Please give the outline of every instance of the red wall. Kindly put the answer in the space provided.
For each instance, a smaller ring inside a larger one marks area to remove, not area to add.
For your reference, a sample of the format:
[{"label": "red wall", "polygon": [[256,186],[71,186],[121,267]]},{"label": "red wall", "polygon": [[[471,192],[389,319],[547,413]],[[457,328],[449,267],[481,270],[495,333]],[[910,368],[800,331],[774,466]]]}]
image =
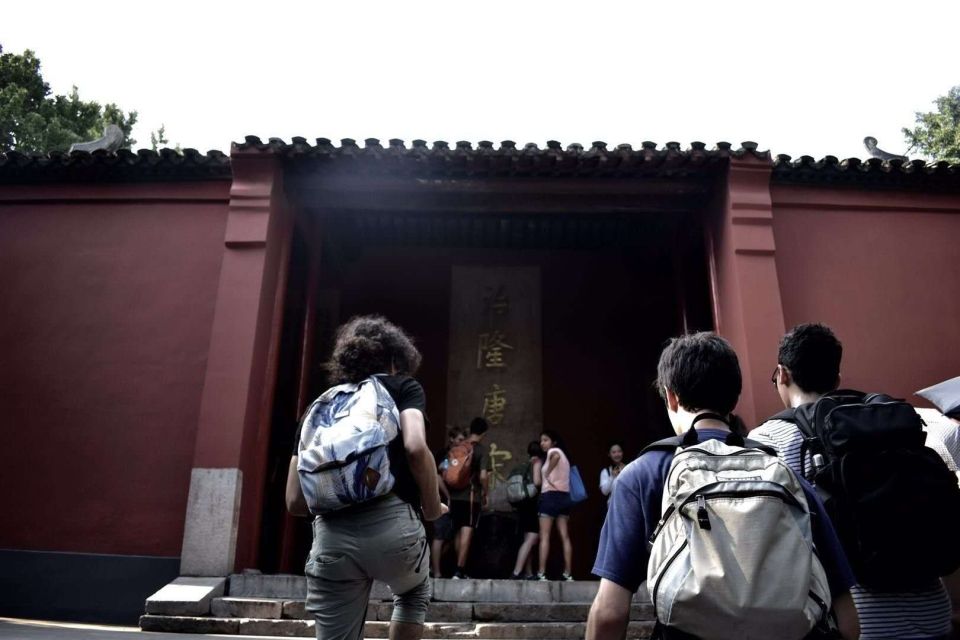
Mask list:
[{"label": "red wall", "polygon": [[223,247],[229,181],[210,183],[32,187],[0,186],[0,354],[0,388],[2,495],[5,515],[0,530],[0,548],[169,556],[179,556],[204,373]]},{"label": "red wall", "polygon": [[742,391],[735,411],[747,425],[756,424],[781,409],[778,399],[769,385],[769,376],[776,362],[776,347],[784,331],[783,313],[778,281],[772,204],[770,194],[770,164],[756,157],[731,161],[726,189],[713,204],[712,240],[709,244],[715,325],[717,331],[729,341],[737,353],[743,378]]},{"label": "red wall", "polygon": [[786,328],[802,322],[821,321],[831,326],[844,344],[843,385],[868,390],[880,390],[922,404],[912,393],[921,388],[960,374],[960,196],[949,196],[777,187],[772,188],[777,265]]}]

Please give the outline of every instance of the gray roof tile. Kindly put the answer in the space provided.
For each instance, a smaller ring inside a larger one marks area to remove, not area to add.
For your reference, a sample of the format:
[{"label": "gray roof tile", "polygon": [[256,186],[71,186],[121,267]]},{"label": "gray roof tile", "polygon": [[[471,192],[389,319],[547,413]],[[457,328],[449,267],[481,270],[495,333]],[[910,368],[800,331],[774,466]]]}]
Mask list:
[{"label": "gray roof tile", "polygon": [[[550,140],[542,147],[533,142],[520,145],[508,139],[497,144],[489,141],[458,141],[452,146],[446,141],[413,140],[409,146],[401,139],[390,139],[385,146],[377,138],[367,138],[361,143],[346,137],[336,145],[328,138],[316,138],[313,145],[304,137],[293,137],[289,143],[277,137],[264,142],[257,136],[246,136],[243,142],[232,144],[232,155],[269,154],[280,156],[290,170],[304,172],[329,170],[417,177],[553,176],[562,177],[691,177],[723,168],[729,160],[750,157],[771,163],[774,184],[806,184],[960,192],[960,164],[935,162],[849,158],[841,161],[830,155],[818,161],[807,155],[795,160],[785,155],[772,156],[750,140],[736,147],[722,140],[709,149],[704,142],[694,141],[685,149],[680,142],[670,141],[661,146],[645,140],[636,148],[629,144],[609,145],[603,141],[593,141],[589,147]],[[230,158],[217,150],[202,154],[191,148],[179,153],[165,148],[159,152],[121,150],[117,152],[26,154],[11,152],[0,154],[0,183],[106,181],[111,182],[230,179]]]}]

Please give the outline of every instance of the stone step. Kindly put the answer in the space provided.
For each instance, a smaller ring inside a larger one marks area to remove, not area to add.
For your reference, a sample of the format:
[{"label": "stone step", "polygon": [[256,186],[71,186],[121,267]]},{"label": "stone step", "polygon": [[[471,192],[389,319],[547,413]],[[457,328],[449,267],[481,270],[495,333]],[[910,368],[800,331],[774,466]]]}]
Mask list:
[{"label": "stone step", "polygon": [[245,573],[231,575],[228,580],[226,593],[232,597],[245,597],[278,598],[296,600],[303,600],[306,596],[306,584],[304,576],[284,574],[267,574]]},{"label": "stone step", "polygon": [[599,586],[598,581],[542,581],[484,580],[464,580],[434,579],[433,584],[433,596],[436,601],[447,602],[495,603],[499,602],[514,603],[518,602],[531,603],[588,603],[593,601]]},{"label": "stone step", "polygon": [[[457,580],[447,579],[433,579],[433,598],[439,602],[520,602],[549,603],[553,602],[572,603],[592,602],[599,585],[599,581],[525,581],[478,579]],[[273,598],[297,600],[306,598],[306,583],[302,576],[284,575],[238,574],[230,577],[226,593],[231,597]],[[387,586],[375,581],[371,593],[371,600],[391,600],[391,594]]]},{"label": "stone step", "polygon": [[145,605],[145,613],[150,614],[172,616],[195,616],[208,614],[211,610],[212,600],[224,594],[226,583],[224,578],[207,578],[179,577],[147,598]]},{"label": "stone step", "polygon": [[[284,616],[284,607],[298,601],[286,601],[282,599],[246,597],[222,597],[213,599],[211,604],[210,613],[215,618],[240,618],[279,619],[284,617],[297,618],[303,618],[303,615],[295,615]],[[302,605],[299,612],[303,611]]]},{"label": "stone step", "polygon": [[[315,633],[313,620],[269,619],[248,619],[176,616],[157,616],[148,614],[141,617],[140,626],[143,631],[289,637],[313,637]],[[585,637],[585,622],[518,622],[464,623],[428,622],[425,626],[423,638],[430,640],[448,639],[505,640],[575,640]],[[649,638],[654,623],[650,621],[631,621],[628,625],[627,640],[643,640]],[[388,638],[389,623],[384,621],[372,621],[365,623],[364,638]]]},{"label": "stone step", "polygon": [[[427,622],[582,622],[586,620],[591,605],[584,603],[473,603],[431,602],[427,612]],[[226,597],[213,599],[211,610],[212,616],[216,618],[288,619],[310,619],[302,600],[290,600],[242,597],[243,598]],[[371,621],[390,621],[393,609],[392,603],[371,601],[366,618]],[[644,604],[631,606],[631,620],[641,621],[654,620],[652,606]]]},{"label": "stone step", "polygon": [[[561,603],[539,604],[507,603],[478,603],[473,605],[473,620],[480,622],[560,622],[581,623],[586,621],[591,605],[586,603]],[[633,604],[630,611],[630,621],[646,621],[653,622],[655,618],[653,607],[647,604],[638,605]],[[389,620],[389,617],[379,619]]]}]

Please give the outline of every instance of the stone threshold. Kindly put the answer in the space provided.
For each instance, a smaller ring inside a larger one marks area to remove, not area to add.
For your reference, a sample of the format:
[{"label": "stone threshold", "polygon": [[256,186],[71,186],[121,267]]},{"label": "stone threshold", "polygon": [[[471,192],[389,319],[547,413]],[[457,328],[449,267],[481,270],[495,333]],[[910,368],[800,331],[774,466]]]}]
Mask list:
[{"label": "stone threshold", "polygon": [[[140,624],[142,631],[184,633],[290,637],[315,637],[313,620],[275,620],[143,615]],[[460,623],[438,622],[428,622],[425,626],[423,638],[427,640],[453,639],[502,640],[578,640],[584,637],[586,628],[585,622]],[[645,640],[649,638],[655,624],[651,621],[633,621],[628,624],[626,640]],[[388,637],[389,621],[370,621],[365,624],[364,638],[379,639]]]},{"label": "stone threshold", "polygon": [[[586,620],[591,605],[587,603],[475,603],[431,602],[427,614],[427,622],[582,622]],[[312,619],[309,613],[305,611],[304,600],[296,600],[224,597],[213,599],[211,610],[212,616],[218,618],[281,619]],[[389,621],[394,607],[391,602],[371,601],[368,606],[367,621]],[[631,608],[631,620],[645,621],[654,619],[652,606],[645,604],[634,604]]]}]

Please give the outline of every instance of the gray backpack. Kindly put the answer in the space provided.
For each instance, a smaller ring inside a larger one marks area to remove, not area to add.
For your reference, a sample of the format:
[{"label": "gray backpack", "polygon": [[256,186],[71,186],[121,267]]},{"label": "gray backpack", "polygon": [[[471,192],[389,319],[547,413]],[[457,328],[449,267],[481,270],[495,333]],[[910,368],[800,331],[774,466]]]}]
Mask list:
[{"label": "gray backpack", "polygon": [[[814,551],[808,502],[796,475],[770,450],[733,433],[725,441],[711,440],[700,442],[693,426],[683,437],[663,440],[644,450],[677,450],[664,485],[661,519],[652,535],[647,584],[660,626],[711,640],[800,639],[828,617],[830,592],[825,572]],[[705,418],[723,419],[713,414],[702,414],[695,421]]]},{"label": "gray backpack", "polygon": [[512,505],[517,505],[523,503],[524,501],[534,499],[538,494],[538,487],[533,481],[532,463],[528,461],[529,462],[515,466],[506,479],[506,494],[508,502]]}]

